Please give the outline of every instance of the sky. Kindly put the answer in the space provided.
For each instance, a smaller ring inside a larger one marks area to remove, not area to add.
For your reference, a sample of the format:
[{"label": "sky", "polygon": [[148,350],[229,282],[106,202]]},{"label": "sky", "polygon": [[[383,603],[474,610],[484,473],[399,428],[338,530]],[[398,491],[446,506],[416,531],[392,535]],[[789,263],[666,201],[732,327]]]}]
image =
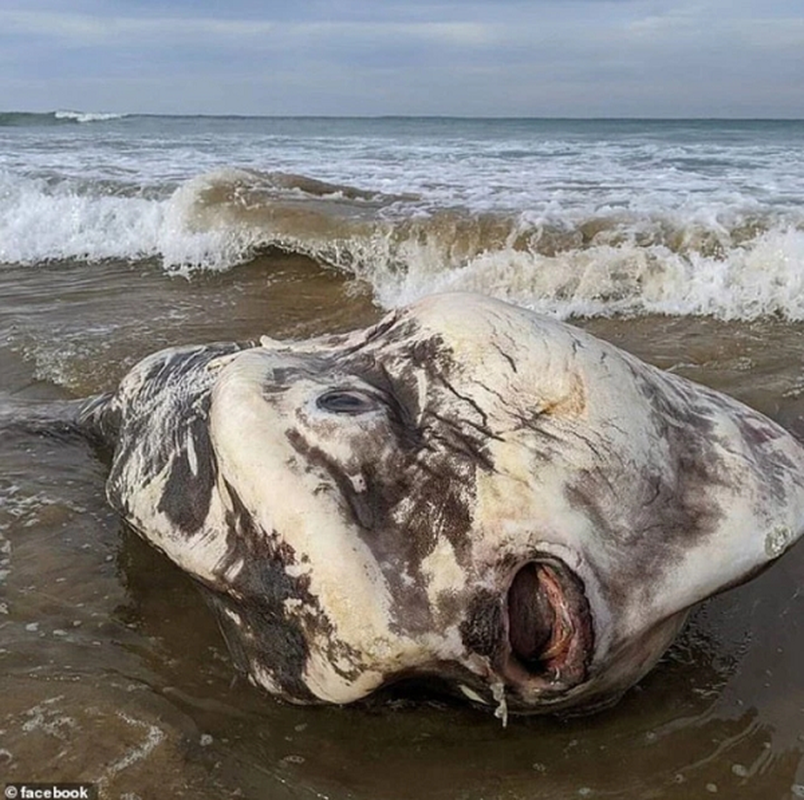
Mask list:
[{"label": "sky", "polygon": [[284,115],[373,115],[804,118],[804,0],[667,0],[444,0],[440,2],[365,0],[2,0],[0,7],[0,111],[45,111],[63,109],[100,112],[139,113]]}]

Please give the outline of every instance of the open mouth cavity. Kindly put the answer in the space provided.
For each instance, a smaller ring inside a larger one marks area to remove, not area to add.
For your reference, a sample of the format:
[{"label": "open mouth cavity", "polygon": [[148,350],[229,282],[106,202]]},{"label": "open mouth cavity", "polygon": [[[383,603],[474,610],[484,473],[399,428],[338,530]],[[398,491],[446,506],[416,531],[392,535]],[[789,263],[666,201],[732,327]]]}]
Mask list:
[{"label": "open mouth cavity", "polygon": [[530,561],[520,567],[514,575],[506,596],[507,624],[507,646],[502,671],[508,680],[530,689],[566,689],[585,681],[593,647],[593,633],[591,616],[583,585],[577,576],[560,562],[552,561]]}]

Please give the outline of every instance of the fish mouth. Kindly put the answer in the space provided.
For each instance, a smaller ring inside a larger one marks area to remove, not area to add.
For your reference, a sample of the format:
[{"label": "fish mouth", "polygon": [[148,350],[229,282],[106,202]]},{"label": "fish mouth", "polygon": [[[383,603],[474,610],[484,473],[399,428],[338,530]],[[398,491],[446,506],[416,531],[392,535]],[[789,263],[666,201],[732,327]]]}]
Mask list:
[{"label": "fish mouth", "polygon": [[563,692],[582,683],[587,679],[594,643],[592,616],[582,580],[560,560],[553,558],[531,560],[519,566],[512,574],[505,597],[503,614],[505,633],[499,666],[499,671],[506,682],[517,687],[524,698]]}]

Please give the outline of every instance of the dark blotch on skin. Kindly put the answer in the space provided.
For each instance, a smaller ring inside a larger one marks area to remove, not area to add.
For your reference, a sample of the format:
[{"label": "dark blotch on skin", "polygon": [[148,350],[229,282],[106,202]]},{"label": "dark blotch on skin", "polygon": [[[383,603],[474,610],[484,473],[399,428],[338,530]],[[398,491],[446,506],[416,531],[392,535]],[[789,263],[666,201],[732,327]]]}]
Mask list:
[{"label": "dark blotch on skin", "polygon": [[295,554],[290,546],[258,528],[234,489],[227,482],[226,486],[233,510],[227,513],[227,555],[220,569],[222,576],[231,567],[241,561],[243,565],[236,578],[222,586],[223,593],[213,596],[212,604],[219,612],[228,606],[238,614],[243,621],[242,631],[226,613],[219,613],[222,630],[239,666],[247,670],[250,663],[256,660],[264,666],[284,692],[292,698],[306,702],[317,702],[317,698],[309,691],[302,678],[309,653],[307,638],[314,631],[303,631],[298,620],[287,616],[284,605],[287,599],[299,599],[308,611],[308,629],[317,624],[325,626],[327,634],[331,634],[329,623],[319,612],[315,598],[309,593],[309,579],[305,577],[294,578],[287,574],[286,567],[296,562]]},{"label": "dark blotch on skin", "polygon": [[[216,471],[208,431],[208,413],[212,380],[205,375],[206,366],[215,358],[241,350],[249,345],[235,343],[165,352],[155,357],[134,394],[123,384],[116,395],[88,401],[80,420],[101,443],[113,444],[116,448],[107,488],[109,498],[113,506],[136,527],[136,521],[130,518],[127,499],[136,489],[149,483],[167,467],[173,465],[165,494],[158,507],[179,530],[189,535],[198,531],[207,515]],[[189,435],[193,436],[198,464],[198,475],[192,475],[186,449]],[[138,466],[136,472],[127,471],[132,463]],[[156,407],[163,413],[154,415]]]},{"label": "dark blotch on skin", "polygon": [[197,472],[193,475],[186,446],[176,455],[171,464],[171,470],[157,509],[166,514],[170,521],[187,534],[194,534],[200,529],[209,512],[211,496],[217,473],[217,464],[209,436],[208,414],[210,399],[208,394],[200,404],[199,414],[188,421],[184,436],[192,438],[197,464]]},{"label": "dark blotch on skin", "polygon": [[501,639],[501,635],[504,628],[503,613],[501,601],[498,595],[488,590],[479,590],[469,602],[466,619],[460,625],[461,638],[466,647],[479,655],[492,659],[504,644]]},{"label": "dark blotch on skin", "polygon": [[797,467],[780,448],[775,447],[775,443],[785,432],[762,419],[745,415],[736,417],[735,420],[745,441],[750,448],[757,467],[765,477],[775,496],[780,499],[784,498],[786,493],[786,480],[792,476],[800,485],[802,484]]}]

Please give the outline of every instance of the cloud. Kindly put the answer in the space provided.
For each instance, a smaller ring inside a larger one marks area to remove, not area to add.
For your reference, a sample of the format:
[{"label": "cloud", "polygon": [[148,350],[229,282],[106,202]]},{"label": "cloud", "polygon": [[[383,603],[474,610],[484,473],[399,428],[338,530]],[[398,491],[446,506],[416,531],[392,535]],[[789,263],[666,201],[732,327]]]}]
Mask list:
[{"label": "cloud", "polygon": [[122,38],[140,42],[143,38],[154,39],[180,38],[184,40],[195,38],[217,37],[239,39],[270,34],[277,26],[271,21],[235,20],[208,18],[165,17],[161,18],[141,17],[105,17],[71,13],[0,10],[0,25],[4,36],[15,35],[39,36],[76,44],[103,46],[112,46]]},{"label": "cloud", "polygon": [[15,9],[8,0],[0,14],[0,39],[3,64],[0,93],[9,108],[69,106],[128,111],[255,113],[594,115],[801,114],[800,87],[804,81],[804,25],[799,0],[610,0],[458,0],[391,2],[360,0],[231,0],[226,4],[202,0],[29,0]]},{"label": "cloud", "polygon": [[120,46],[121,42],[147,46],[157,42],[213,41],[221,46],[248,45],[256,41],[266,45],[266,37],[271,37],[272,46],[287,42],[289,38],[308,43],[319,41],[364,41],[368,42],[418,40],[432,43],[471,46],[494,43],[498,26],[465,21],[423,22],[386,22],[324,21],[300,22],[202,17],[143,17],[121,16],[103,17],[81,14],[0,10],[0,27],[5,37],[19,35],[48,38],[72,45],[112,48]]}]

